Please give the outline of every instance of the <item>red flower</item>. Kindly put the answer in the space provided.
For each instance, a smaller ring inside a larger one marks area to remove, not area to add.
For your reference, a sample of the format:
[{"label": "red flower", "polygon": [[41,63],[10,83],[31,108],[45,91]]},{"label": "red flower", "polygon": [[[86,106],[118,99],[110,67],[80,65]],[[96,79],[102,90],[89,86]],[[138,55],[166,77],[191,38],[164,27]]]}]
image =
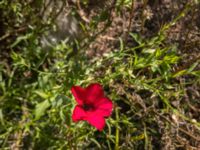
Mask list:
[{"label": "red flower", "polygon": [[73,86],[71,90],[72,93],[76,100],[78,104],[75,107],[72,116],[72,120],[75,122],[82,120],[86,121],[96,128],[101,131],[104,128],[105,124],[105,118],[103,117],[108,117],[110,116],[112,111],[113,105],[112,101],[108,98],[104,96],[104,93],[101,85],[97,83],[93,84],[90,84],[87,88],[83,88],[79,86]]}]

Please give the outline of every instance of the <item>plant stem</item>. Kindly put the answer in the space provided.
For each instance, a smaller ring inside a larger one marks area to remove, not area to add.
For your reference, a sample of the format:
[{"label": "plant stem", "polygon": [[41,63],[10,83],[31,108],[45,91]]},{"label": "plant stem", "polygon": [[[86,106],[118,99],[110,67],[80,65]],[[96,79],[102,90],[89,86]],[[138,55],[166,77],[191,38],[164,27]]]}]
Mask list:
[{"label": "plant stem", "polygon": [[115,142],[115,150],[119,150],[119,127],[118,123],[119,119],[119,112],[117,106],[115,110],[116,116],[116,134],[115,139],[116,137]]}]

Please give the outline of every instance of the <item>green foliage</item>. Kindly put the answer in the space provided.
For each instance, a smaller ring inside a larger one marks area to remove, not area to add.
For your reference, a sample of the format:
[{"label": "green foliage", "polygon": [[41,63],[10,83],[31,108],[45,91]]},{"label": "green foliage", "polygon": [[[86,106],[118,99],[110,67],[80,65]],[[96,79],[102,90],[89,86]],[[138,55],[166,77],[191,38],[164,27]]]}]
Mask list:
[{"label": "green foliage", "polygon": [[[39,42],[40,36],[40,32],[43,33],[42,22],[39,26],[39,20],[37,20],[38,15],[32,15],[37,11],[27,2],[2,0],[0,3],[4,18],[8,20],[6,27],[6,33],[14,33],[15,28],[26,24],[29,19],[27,29],[22,33],[15,33],[15,36],[11,36],[11,40],[6,43],[10,51],[6,52],[10,55],[0,62],[0,147],[3,149],[13,149],[17,148],[24,149],[112,149],[157,149],[156,145],[160,145],[161,134],[158,130],[159,126],[158,122],[155,117],[157,112],[165,113],[170,115],[174,114],[183,120],[188,122],[195,126],[200,127],[200,123],[193,121],[190,117],[183,114],[177,108],[172,105],[171,101],[176,100],[180,100],[184,94],[184,89],[187,83],[179,84],[177,80],[181,77],[186,76],[191,76],[195,78],[192,82],[200,82],[200,71],[195,69],[200,62],[198,61],[189,67],[178,71],[174,71],[175,66],[179,63],[182,57],[177,53],[178,49],[176,44],[166,44],[164,31],[172,24],[166,24],[159,34],[154,37],[149,39],[145,39],[136,33],[130,33],[131,41],[137,43],[137,46],[130,46],[120,38],[120,45],[117,49],[105,54],[102,58],[95,57],[90,60],[85,53],[85,49],[79,49],[82,43],[76,43],[78,48],[78,52],[72,55],[74,50],[71,44],[61,43],[49,50],[43,49]],[[75,101],[70,91],[72,85],[78,85],[85,86],[93,82],[98,82],[103,85],[107,96],[112,99],[115,105],[112,116],[107,119],[106,126],[102,133],[98,131],[85,122],[73,123],[71,117],[72,112],[75,105]],[[98,24],[108,20],[108,12],[104,10],[99,16],[94,17],[88,27],[94,32]],[[131,1],[118,1],[116,7],[128,6],[130,9]],[[34,5],[41,6],[43,2],[38,0]],[[171,125],[166,120],[166,126]],[[85,0],[85,6],[89,1]],[[0,51],[5,51],[3,47]],[[33,17],[32,21],[29,16]]]}]

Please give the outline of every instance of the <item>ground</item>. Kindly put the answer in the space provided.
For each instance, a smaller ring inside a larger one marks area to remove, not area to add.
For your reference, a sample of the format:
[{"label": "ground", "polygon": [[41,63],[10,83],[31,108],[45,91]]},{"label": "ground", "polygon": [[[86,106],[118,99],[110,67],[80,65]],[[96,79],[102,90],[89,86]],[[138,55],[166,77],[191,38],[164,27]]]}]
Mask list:
[{"label": "ground", "polygon": [[[0,4],[0,90],[0,148],[5,149],[122,149],[161,149],[165,150],[174,149],[196,150],[200,149],[200,63],[200,3],[196,0],[162,0],[126,1],[120,0],[98,1],[69,1],[65,2],[67,10],[75,16],[78,21],[81,34],[69,43],[59,43],[51,49],[44,49],[39,42],[45,32],[52,31],[56,22],[46,22],[41,20],[40,9],[44,7],[42,2],[27,1],[23,3],[19,1],[12,2],[4,0]],[[86,86],[95,82],[101,83],[106,94],[113,102],[114,106],[112,116],[107,119],[106,127],[103,132],[99,132],[85,122],[73,123],[71,117],[75,102],[70,91],[72,85]]]}]

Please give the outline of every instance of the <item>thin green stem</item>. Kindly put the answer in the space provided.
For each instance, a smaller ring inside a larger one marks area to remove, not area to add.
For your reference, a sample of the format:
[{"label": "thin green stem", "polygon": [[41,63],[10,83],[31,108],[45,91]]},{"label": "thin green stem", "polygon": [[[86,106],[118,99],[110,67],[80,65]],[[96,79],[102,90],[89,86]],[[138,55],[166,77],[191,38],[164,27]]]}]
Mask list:
[{"label": "thin green stem", "polygon": [[115,143],[115,150],[119,150],[119,124],[118,126],[119,118],[119,111],[117,107],[115,108],[116,120],[116,130]]}]

